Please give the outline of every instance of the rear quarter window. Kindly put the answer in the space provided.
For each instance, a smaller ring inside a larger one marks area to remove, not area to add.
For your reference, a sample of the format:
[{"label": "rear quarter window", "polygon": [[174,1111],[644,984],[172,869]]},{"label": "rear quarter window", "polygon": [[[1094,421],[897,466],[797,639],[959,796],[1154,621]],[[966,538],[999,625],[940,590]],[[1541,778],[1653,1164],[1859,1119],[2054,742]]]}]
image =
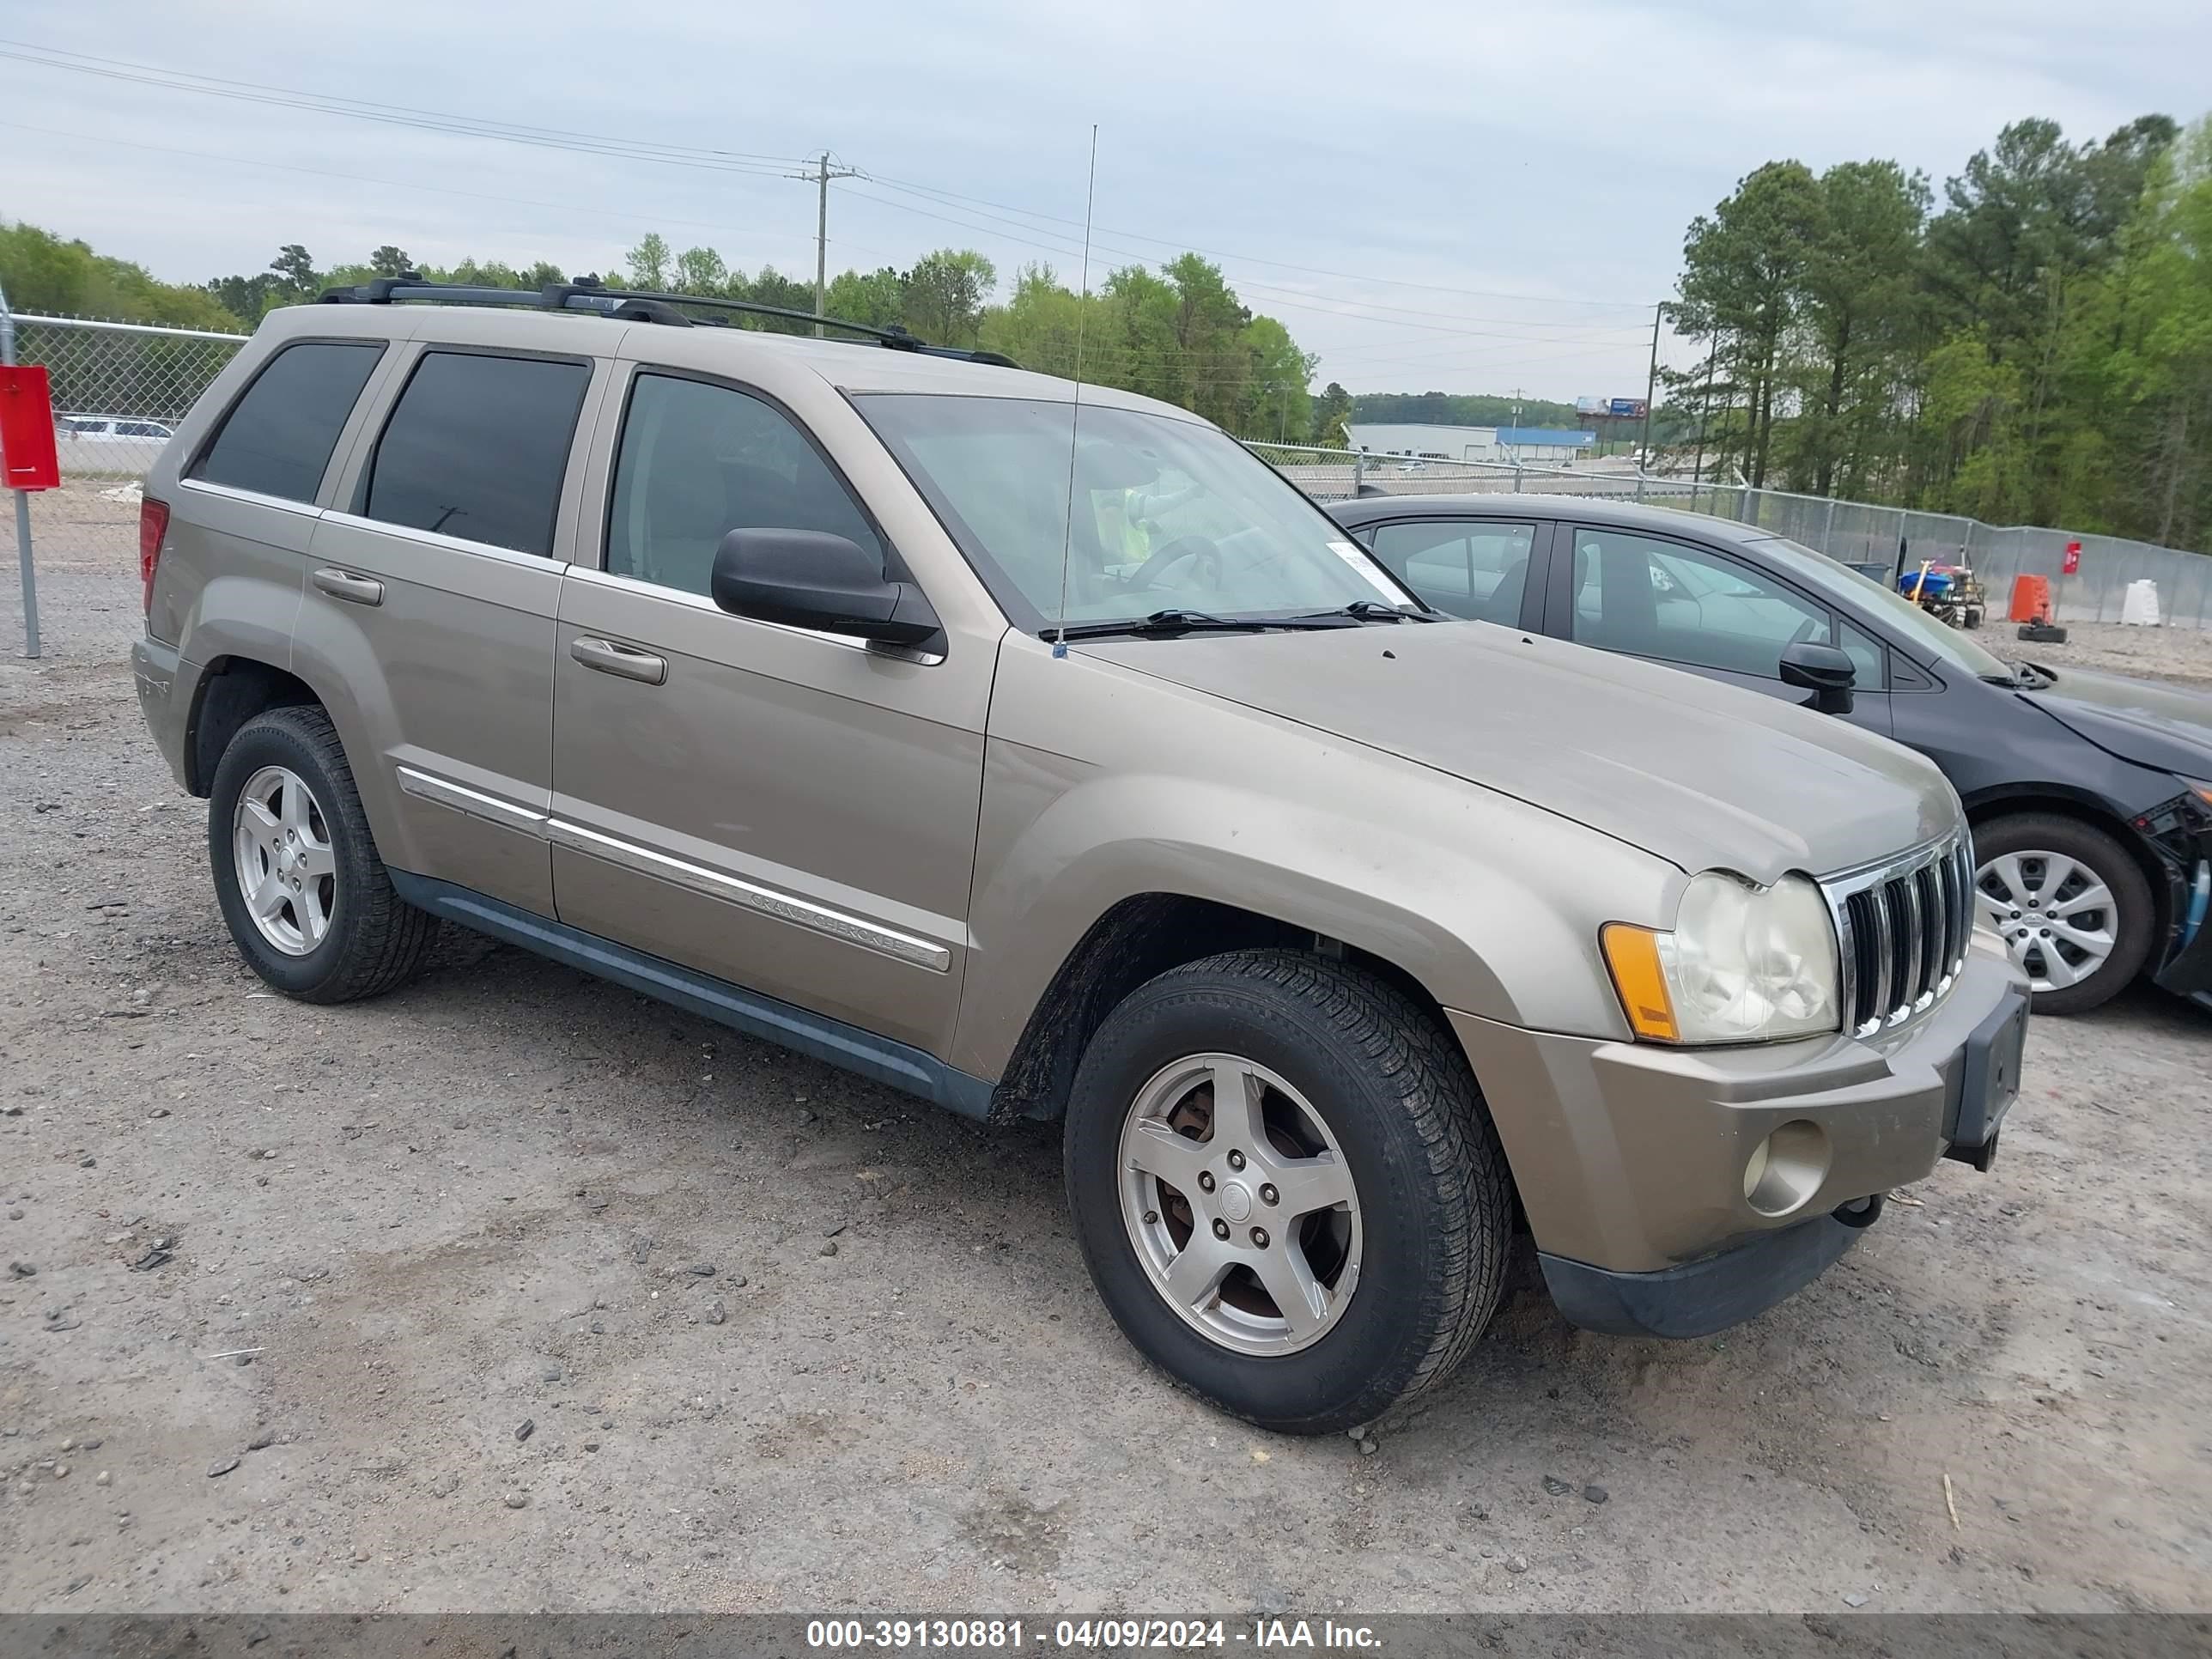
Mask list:
[{"label": "rear quarter window", "polygon": [[233,406],[189,477],[204,481],[302,502],[313,501],[339,435],[384,348],[381,342],[298,343],[285,347],[272,357]]}]

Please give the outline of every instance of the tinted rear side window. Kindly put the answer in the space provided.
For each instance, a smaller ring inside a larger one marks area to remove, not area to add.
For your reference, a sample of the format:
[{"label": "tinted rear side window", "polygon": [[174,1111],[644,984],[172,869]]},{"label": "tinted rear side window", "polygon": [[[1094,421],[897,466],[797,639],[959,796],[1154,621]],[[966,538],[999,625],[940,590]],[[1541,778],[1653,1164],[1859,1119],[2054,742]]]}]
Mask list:
[{"label": "tinted rear side window", "polygon": [[304,343],[288,346],[273,356],[231,410],[191,476],[200,480],[296,501],[313,501],[339,434],[384,348],[380,342],[355,343]]},{"label": "tinted rear side window", "polygon": [[371,465],[363,514],[374,520],[542,556],[550,555],[562,478],[590,371],[585,364],[446,351],[426,352],[392,411]]}]

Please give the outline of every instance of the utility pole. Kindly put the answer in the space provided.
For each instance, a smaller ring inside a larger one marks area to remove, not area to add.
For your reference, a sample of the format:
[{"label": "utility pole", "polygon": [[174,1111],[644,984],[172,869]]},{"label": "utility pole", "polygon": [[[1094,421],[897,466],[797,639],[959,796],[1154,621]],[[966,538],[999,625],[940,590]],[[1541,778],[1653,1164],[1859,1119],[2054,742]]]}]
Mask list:
[{"label": "utility pole", "polygon": [[1663,301],[1656,304],[1647,383],[1646,407],[1642,435],[1642,456],[1638,463],[1638,472],[1649,471],[1651,460],[1651,438],[1652,409],[1656,391],[1656,370],[1661,320],[1665,307]]},{"label": "utility pole", "polygon": [[[819,319],[826,307],[826,242],[828,187],[831,179],[856,176],[858,169],[832,164],[828,150],[823,150],[812,171],[786,175],[799,180],[817,184],[817,263],[814,311]],[[818,319],[813,330],[817,337],[823,337],[824,326]]]}]

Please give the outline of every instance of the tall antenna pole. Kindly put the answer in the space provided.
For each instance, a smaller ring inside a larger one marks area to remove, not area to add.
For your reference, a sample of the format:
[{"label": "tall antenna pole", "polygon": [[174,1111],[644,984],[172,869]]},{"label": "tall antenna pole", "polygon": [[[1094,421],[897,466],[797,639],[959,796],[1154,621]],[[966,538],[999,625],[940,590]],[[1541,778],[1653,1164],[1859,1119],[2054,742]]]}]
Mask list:
[{"label": "tall antenna pole", "polygon": [[1088,311],[1089,285],[1088,272],[1095,194],[1097,124],[1091,126],[1081,278],[1081,301],[1079,307],[1067,483],[1067,515],[1064,528],[1062,569],[1053,656],[1065,658],[1066,610],[1080,409],[1085,331]]},{"label": "tall antenna pole", "polygon": [[831,179],[856,176],[857,168],[832,165],[829,151],[823,151],[814,170],[785,176],[817,185],[817,258],[814,309],[817,320],[813,332],[817,338],[824,336],[823,324],[818,319],[826,310],[826,243],[828,188]]},{"label": "tall antenna pole", "polygon": [[1665,307],[1664,301],[1656,304],[1647,383],[1646,405],[1641,444],[1643,454],[1638,463],[1638,471],[1649,471],[1651,457],[1652,404],[1656,390],[1656,370],[1661,320]]}]

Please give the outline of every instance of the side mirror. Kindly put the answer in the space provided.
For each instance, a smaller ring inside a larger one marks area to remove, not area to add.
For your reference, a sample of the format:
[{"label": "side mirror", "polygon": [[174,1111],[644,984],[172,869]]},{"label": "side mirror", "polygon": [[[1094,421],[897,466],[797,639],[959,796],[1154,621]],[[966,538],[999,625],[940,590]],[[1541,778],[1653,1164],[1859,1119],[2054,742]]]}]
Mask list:
[{"label": "side mirror", "polygon": [[719,545],[710,574],[710,592],[717,606],[733,615],[905,647],[919,646],[941,634],[941,624],[916,586],[886,579],[880,557],[843,536],[805,530],[743,528],[729,531]]},{"label": "side mirror", "polygon": [[1786,646],[1780,657],[1779,678],[1787,685],[1813,692],[1812,708],[1824,714],[1849,714],[1854,708],[1855,665],[1846,653],[1836,646],[1814,641],[1801,641]]}]

